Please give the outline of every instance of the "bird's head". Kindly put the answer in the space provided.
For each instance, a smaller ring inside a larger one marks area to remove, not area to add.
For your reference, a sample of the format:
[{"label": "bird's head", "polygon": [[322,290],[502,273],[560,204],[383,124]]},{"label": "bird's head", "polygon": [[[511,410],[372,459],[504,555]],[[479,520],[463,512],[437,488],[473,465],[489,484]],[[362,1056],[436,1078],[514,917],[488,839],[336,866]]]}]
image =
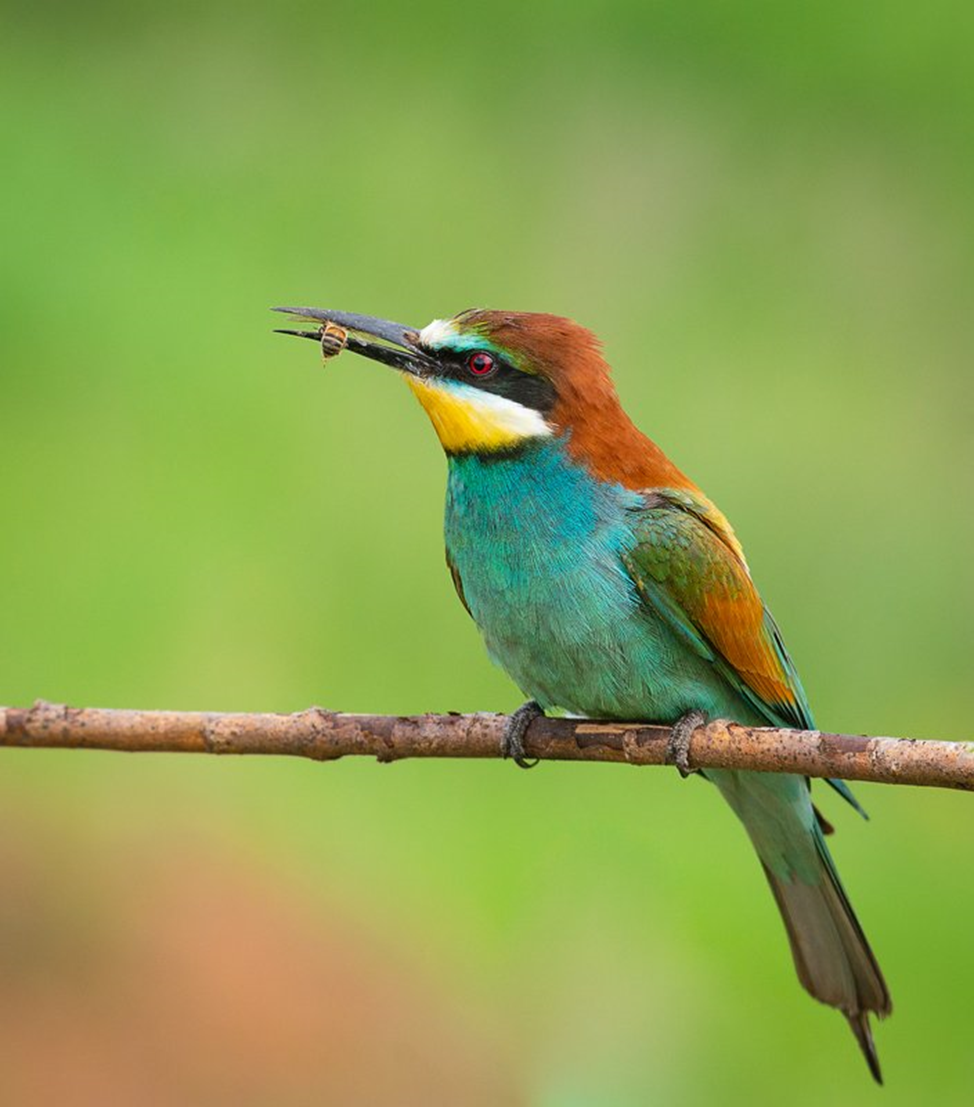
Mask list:
[{"label": "bird's head", "polygon": [[[513,452],[533,440],[565,433],[584,410],[602,407],[614,393],[596,336],[571,320],[547,314],[471,309],[447,320],[435,320],[421,329],[357,314],[306,308],[278,308],[300,318],[333,323],[351,332],[346,348],[397,369],[425,408],[447,454],[488,454]],[[320,330],[284,332],[319,339]]]},{"label": "bird's head", "polygon": [[619,402],[598,341],[591,332],[571,320],[549,314],[470,309],[448,320],[435,320],[421,329],[364,315],[322,309],[289,307],[274,309],[321,325],[315,330],[287,330],[282,332],[320,341],[325,324],[335,324],[349,332],[345,348],[398,369],[427,412],[448,455],[507,456],[548,438],[562,438],[568,453],[598,476],[632,488],[694,486],[629,420]]}]

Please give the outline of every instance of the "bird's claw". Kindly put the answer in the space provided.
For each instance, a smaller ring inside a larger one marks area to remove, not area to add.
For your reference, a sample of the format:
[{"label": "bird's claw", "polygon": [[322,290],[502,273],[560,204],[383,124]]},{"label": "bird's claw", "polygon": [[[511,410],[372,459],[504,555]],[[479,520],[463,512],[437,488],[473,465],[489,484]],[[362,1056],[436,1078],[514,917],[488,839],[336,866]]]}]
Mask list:
[{"label": "bird's claw", "polygon": [[512,758],[517,766],[523,769],[533,768],[539,763],[539,759],[527,759],[524,743],[524,738],[531,723],[535,719],[544,715],[544,711],[536,701],[531,700],[523,704],[510,716],[501,741],[501,757]]},{"label": "bird's claw", "polygon": [[689,757],[690,745],[694,731],[707,723],[707,716],[700,710],[691,710],[682,716],[672,727],[667,749],[667,763],[675,765],[683,779],[698,771],[690,765]]}]

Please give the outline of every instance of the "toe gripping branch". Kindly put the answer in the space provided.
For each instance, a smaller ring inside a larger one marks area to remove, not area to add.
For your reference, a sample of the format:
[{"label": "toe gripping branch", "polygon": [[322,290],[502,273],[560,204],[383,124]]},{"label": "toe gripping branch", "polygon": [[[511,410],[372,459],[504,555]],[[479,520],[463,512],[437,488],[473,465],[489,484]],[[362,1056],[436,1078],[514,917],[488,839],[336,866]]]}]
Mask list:
[{"label": "toe gripping branch", "polygon": [[691,766],[689,758],[690,748],[693,735],[697,728],[706,725],[708,721],[707,717],[701,710],[691,710],[684,715],[673,725],[667,748],[666,762],[676,766],[683,779],[698,771]]},{"label": "toe gripping branch", "polygon": [[501,743],[501,754],[503,758],[512,758],[517,766],[523,769],[533,768],[539,763],[539,759],[527,759],[524,739],[531,724],[535,719],[544,716],[544,711],[537,702],[532,700],[525,703],[510,716]]}]

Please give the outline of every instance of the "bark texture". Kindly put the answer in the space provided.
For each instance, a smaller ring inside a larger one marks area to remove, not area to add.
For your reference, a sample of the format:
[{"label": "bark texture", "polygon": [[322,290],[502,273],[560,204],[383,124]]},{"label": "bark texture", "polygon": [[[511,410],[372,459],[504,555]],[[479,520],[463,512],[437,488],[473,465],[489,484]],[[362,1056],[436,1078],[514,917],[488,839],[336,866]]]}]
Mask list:
[{"label": "bark texture", "polygon": [[[347,756],[369,756],[383,762],[426,757],[497,758],[508,716],[494,714],[397,716],[344,714],[315,707],[293,714],[258,714],[77,708],[39,701],[30,708],[0,707],[0,747],[299,756],[326,762]],[[786,729],[756,728],[715,720],[694,730],[689,745],[689,764],[696,769],[717,768],[797,773],[810,776],[974,790],[974,743],[846,735]],[[533,721],[525,737],[526,755],[543,760],[622,762],[634,765],[672,764],[671,728],[634,722],[604,722],[544,718]]]}]

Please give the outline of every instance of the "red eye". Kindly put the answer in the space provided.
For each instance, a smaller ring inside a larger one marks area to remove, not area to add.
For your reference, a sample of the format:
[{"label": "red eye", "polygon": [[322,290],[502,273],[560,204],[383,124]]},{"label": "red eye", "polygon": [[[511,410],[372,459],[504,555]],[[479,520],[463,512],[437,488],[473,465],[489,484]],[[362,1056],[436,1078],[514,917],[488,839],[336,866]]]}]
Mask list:
[{"label": "red eye", "polygon": [[467,365],[470,372],[477,376],[484,376],[492,372],[495,367],[495,360],[492,355],[484,351],[473,352],[468,358]]}]

